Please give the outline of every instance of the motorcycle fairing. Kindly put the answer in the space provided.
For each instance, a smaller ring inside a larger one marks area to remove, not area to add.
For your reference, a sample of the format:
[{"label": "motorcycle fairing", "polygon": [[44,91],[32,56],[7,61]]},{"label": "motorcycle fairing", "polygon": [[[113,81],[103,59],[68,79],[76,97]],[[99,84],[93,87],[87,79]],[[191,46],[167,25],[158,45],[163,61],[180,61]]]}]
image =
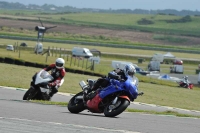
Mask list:
[{"label": "motorcycle fairing", "polygon": [[99,96],[103,99],[107,96],[113,93],[117,92],[122,91],[121,87],[117,87],[113,85],[111,85],[107,87],[101,90],[100,89]]},{"label": "motorcycle fairing", "polygon": [[87,106],[90,110],[91,112],[100,113],[101,113],[101,112],[98,107],[99,103],[103,100],[102,99],[99,95],[98,93],[93,99],[87,101]]},{"label": "motorcycle fairing", "polygon": [[47,72],[43,70],[42,70],[36,75],[35,84],[36,85],[43,82],[48,82],[53,80],[53,77]]},{"label": "motorcycle fairing", "polygon": [[48,95],[50,92],[50,90],[42,87],[40,87],[41,92],[45,93],[45,91]]},{"label": "motorcycle fairing", "polygon": [[123,91],[123,90],[129,93],[131,97],[130,96],[131,100],[138,98],[137,97],[138,93],[138,91],[137,87],[133,81],[133,79],[132,78],[128,78],[125,82],[121,82],[117,80],[114,80],[114,79],[110,81],[111,83],[111,85],[107,87],[102,90],[100,90],[99,95],[102,99],[111,94],[116,92]]},{"label": "motorcycle fairing", "polygon": [[130,100],[128,96],[127,96],[119,96],[120,98],[127,99],[129,102]]}]

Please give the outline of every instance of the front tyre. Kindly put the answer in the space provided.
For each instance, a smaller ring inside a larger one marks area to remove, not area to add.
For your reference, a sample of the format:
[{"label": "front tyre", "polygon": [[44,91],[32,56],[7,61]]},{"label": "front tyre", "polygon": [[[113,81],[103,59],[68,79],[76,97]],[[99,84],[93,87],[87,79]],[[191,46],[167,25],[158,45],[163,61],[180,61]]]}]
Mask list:
[{"label": "front tyre", "polygon": [[30,100],[34,99],[37,93],[37,91],[32,87],[30,87],[29,90],[27,90],[23,97],[23,100]]},{"label": "front tyre", "polygon": [[82,112],[85,108],[83,101],[83,99],[76,99],[77,96],[83,96],[83,92],[79,92],[79,93],[72,97],[69,102],[68,105],[68,110],[72,113],[77,113]]},{"label": "front tyre", "polygon": [[114,117],[120,114],[130,105],[130,101],[126,99],[120,98],[119,98],[116,103],[116,104],[113,105],[112,103],[106,106],[104,110],[104,115],[107,117]]}]

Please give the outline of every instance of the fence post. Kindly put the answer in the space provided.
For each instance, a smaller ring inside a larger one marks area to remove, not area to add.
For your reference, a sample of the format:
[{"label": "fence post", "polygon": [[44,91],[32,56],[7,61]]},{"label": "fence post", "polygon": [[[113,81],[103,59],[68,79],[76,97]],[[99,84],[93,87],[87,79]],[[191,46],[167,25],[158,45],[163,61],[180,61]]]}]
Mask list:
[{"label": "fence post", "polygon": [[78,68],[79,66],[80,58],[78,58]]},{"label": "fence post", "polygon": [[61,47],[60,49],[60,59],[61,57]]},{"label": "fence post", "polygon": [[75,56],[74,67],[76,63],[76,58]]},{"label": "fence post", "polygon": [[82,67],[83,69],[84,64],[84,60],[85,60],[83,57]]},{"label": "fence post", "polygon": [[53,58],[54,49],[54,45],[52,48],[52,56]]},{"label": "fence post", "polygon": [[72,57],[71,55],[70,67],[71,67],[72,61]]},{"label": "fence post", "polygon": [[17,43],[17,49],[16,47],[17,51],[19,51],[18,45],[18,41]]},{"label": "fence post", "polygon": [[86,65],[86,70],[88,65],[88,60],[87,58]]},{"label": "fence post", "polygon": [[91,64],[91,70],[94,71],[94,59]]},{"label": "fence post", "polygon": [[56,50],[55,54],[56,52],[55,57],[57,57],[57,48],[56,46]]},{"label": "fence post", "polygon": [[16,43],[15,41],[14,48],[14,53],[16,50],[16,45],[15,47]]},{"label": "fence post", "polygon": [[20,48],[18,48],[19,56],[20,59]]},{"label": "fence post", "polygon": [[46,54],[46,62],[47,64],[48,56],[48,55],[50,51],[50,47],[48,47],[48,50]]},{"label": "fence post", "polygon": [[68,57],[67,59],[68,56],[66,48],[65,51],[65,59],[66,57],[68,62]]},{"label": "fence post", "polygon": [[67,62],[68,60],[68,54],[67,56]]}]

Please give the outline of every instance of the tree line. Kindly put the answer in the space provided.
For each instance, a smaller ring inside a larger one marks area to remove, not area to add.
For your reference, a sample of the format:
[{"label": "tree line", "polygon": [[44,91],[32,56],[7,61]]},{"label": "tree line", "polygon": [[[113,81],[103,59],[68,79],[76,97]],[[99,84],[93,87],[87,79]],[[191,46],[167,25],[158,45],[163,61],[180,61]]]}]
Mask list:
[{"label": "tree line", "polygon": [[196,10],[196,11],[187,10],[183,10],[179,11],[174,9],[154,10],[135,9],[134,10],[128,9],[116,9],[114,10],[110,8],[111,9],[103,9],[85,8],[78,8],[70,6],[56,6],[52,4],[45,4],[41,6],[34,4],[25,5],[21,3],[18,2],[14,3],[13,2],[11,3],[3,1],[0,1],[0,9],[4,9],[21,10],[36,10],[49,13],[70,13],[85,12],[89,12],[106,13],[118,13],[135,14],[153,14],[170,15],[184,16],[191,15],[196,16],[200,16],[200,11]]}]

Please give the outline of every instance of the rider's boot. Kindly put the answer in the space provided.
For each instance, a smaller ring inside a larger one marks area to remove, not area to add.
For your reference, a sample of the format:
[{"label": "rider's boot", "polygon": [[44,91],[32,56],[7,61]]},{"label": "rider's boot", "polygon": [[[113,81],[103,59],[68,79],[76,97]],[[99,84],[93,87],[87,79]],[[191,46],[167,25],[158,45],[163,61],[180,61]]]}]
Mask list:
[{"label": "rider's boot", "polygon": [[52,87],[52,90],[49,94],[50,97],[53,97],[54,94],[58,92],[58,90],[54,87]]}]

